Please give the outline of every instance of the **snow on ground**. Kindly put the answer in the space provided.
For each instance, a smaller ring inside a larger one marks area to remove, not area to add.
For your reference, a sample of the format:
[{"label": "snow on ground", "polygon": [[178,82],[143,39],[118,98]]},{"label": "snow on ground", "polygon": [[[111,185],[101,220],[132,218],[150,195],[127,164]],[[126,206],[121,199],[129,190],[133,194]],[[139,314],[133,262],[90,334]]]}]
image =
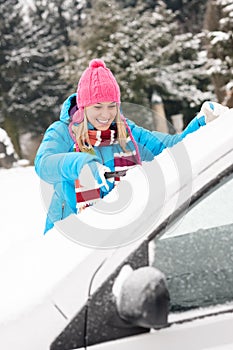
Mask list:
[{"label": "snow on ground", "polygon": [[7,321],[8,318],[14,318],[31,307],[36,303],[40,302],[52,287],[65,275],[74,268],[76,264],[86,256],[90,251],[88,248],[82,247],[66,238],[55,229],[51,230],[47,235],[43,235],[45,219],[45,212],[40,195],[40,181],[36,174],[33,167],[19,168],[6,169],[0,169],[0,211],[1,215],[0,226],[0,323]]}]

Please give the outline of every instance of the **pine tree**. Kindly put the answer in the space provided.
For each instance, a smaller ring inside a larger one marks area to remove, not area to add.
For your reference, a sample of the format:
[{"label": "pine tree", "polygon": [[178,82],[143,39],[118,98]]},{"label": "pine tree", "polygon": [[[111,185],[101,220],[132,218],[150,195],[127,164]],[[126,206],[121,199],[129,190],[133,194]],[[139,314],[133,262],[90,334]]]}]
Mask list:
[{"label": "pine tree", "polygon": [[17,151],[20,155],[19,135],[28,131],[37,135],[43,132],[50,123],[58,118],[61,104],[63,101],[69,87],[69,83],[64,82],[61,76],[61,71],[65,61],[66,48],[68,38],[66,28],[63,21],[63,15],[61,10],[62,2],[41,1],[37,0],[24,16],[19,10],[19,4],[17,0],[8,0],[0,4],[0,9],[3,19],[1,22],[2,35],[1,48],[1,70],[2,74],[0,95],[1,111],[2,119],[4,119],[4,126],[13,140]]},{"label": "pine tree", "polygon": [[17,152],[20,153],[18,128],[19,122],[15,113],[15,110],[12,111],[12,106],[20,100],[20,96],[14,94],[14,84],[18,80],[22,68],[27,62],[27,57],[24,56],[23,51],[25,34],[22,16],[21,6],[18,0],[7,0],[0,3],[0,20],[1,37],[0,46],[0,68],[1,72],[0,91],[0,117],[2,125],[7,131],[14,143]]},{"label": "pine tree", "polygon": [[130,6],[124,7],[114,0],[109,1],[101,0],[93,4],[92,8],[88,10],[86,17],[87,19],[82,31],[79,36],[79,46],[77,50],[77,60],[78,72],[81,72],[89,60],[95,57],[101,57],[110,65],[113,72],[117,75],[125,100],[149,105],[150,96],[152,93],[153,86],[156,82],[154,77],[160,65],[160,55],[158,48],[166,46],[172,39],[175,28],[174,20],[174,16],[171,11],[167,11],[166,7],[162,1],[158,1],[158,5],[155,10],[151,10],[147,2],[139,0],[134,8]]},{"label": "pine tree", "polygon": [[[191,33],[182,34],[177,20],[177,14],[168,9],[164,1],[158,0],[153,9],[148,2],[139,0],[132,6],[124,6],[122,2],[111,1],[101,1],[89,10],[88,16],[79,40],[79,52],[77,52],[77,65],[81,73],[90,58],[102,57],[115,73],[121,87],[123,101],[131,102],[150,107],[150,102],[154,89],[162,96],[167,108],[168,114],[175,114],[180,111],[197,109],[204,100],[211,97],[208,77],[204,68],[206,61],[206,57],[201,49],[202,37]],[[193,116],[193,111],[189,118]]]},{"label": "pine tree", "polygon": [[86,68],[88,63],[92,58],[101,57],[103,58],[104,54],[108,51],[108,44],[110,40],[110,35],[115,32],[116,29],[120,20],[119,15],[119,10],[118,6],[114,0],[106,1],[108,0],[101,0],[97,1],[91,1],[84,3],[82,9],[83,19],[79,22],[79,26],[76,31],[72,33],[72,44],[70,48],[69,53],[71,59],[70,63],[71,63],[69,75],[73,85],[76,85],[82,72]]},{"label": "pine tree", "polygon": [[177,11],[178,16],[177,17],[179,24],[180,29],[182,33],[190,32],[194,34],[200,33],[202,30],[203,26],[204,16],[206,9],[207,0],[195,0],[189,1],[191,0],[164,0],[167,5],[169,9],[170,7],[173,11]]},{"label": "pine tree", "polygon": [[215,87],[215,92],[219,101],[222,102],[224,95],[224,91],[223,86],[228,82],[233,79],[233,34],[232,30],[233,26],[232,5],[232,0],[208,0],[205,22],[208,56],[208,72]]},{"label": "pine tree", "polygon": [[89,0],[66,0],[61,2],[61,8],[63,17],[65,20],[65,26],[67,31],[68,37],[65,47],[65,64],[60,71],[61,76],[63,80],[67,82],[67,93],[73,93],[80,75],[80,73],[86,66],[87,61],[84,59],[85,63],[80,67],[80,59],[85,51],[80,48],[79,42],[79,38],[82,37],[82,33],[85,33],[84,23],[86,23],[86,16],[85,9],[88,12],[91,7],[91,4]]},{"label": "pine tree", "polygon": [[65,95],[66,85],[60,77],[60,71],[64,63],[64,57],[63,50],[66,40],[62,23],[62,19],[59,12],[59,4],[55,7],[54,3],[50,1],[41,1],[37,0],[29,12],[30,20],[26,23],[28,30],[25,38],[26,44],[24,47],[24,53],[27,58],[27,63],[20,72],[20,78],[14,83],[14,95],[20,96],[20,102],[12,105],[12,112],[17,109],[17,116],[21,122],[20,125],[21,129],[37,133],[43,132],[49,124],[58,117],[62,98]]}]

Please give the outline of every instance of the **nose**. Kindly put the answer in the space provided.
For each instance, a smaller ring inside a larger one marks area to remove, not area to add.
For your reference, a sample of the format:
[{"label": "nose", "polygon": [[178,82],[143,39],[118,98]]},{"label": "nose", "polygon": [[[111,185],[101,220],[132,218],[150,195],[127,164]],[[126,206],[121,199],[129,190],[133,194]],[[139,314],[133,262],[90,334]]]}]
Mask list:
[{"label": "nose", "polygon": [[101,111],[101,117],[106,118],[104,119],[108,119],[110,116],[110,112],[107,106],[104,106]]}]

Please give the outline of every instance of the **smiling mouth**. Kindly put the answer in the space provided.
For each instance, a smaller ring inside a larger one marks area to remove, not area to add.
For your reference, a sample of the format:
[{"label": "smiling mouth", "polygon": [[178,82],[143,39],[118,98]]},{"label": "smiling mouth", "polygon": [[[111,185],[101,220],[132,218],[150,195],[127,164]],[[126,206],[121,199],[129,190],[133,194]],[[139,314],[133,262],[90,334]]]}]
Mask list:
[{"label": "smiling mouth", "polygon": [[106,125],[109,123],[110,119],[104,120],[100,119],[96,119],[99,124]]}]

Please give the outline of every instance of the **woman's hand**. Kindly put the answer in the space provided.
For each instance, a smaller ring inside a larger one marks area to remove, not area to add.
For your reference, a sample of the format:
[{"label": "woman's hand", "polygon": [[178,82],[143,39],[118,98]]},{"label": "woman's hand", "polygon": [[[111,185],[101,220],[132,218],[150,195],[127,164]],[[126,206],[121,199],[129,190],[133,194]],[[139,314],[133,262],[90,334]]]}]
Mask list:
[{"label": "woman's hand", "polygon": [[210,101],[205,101],[207,102],[204,102],[198,114],[198,118],[204,117],[205,118],[205,122],[206,124],[212,121],[229,110],[229,108],[218,103]]},{"label": "woman's hand", "polygon": [[89,165],[91,169],[95,179],[100,186],[101,190],[104,192],[109,192],[109,185],[108,185],[104,174],[106,173],[104,172],[109,172],[111,171],[109,168],[98,162],[94,161],[94,162],[89,163]]},{"label": "woman's hand", "polygon": [[89,188],[95,188],[97,187],[101,189],[103,193],[108,193],[109,191],[109,186],[106,179],[104,174],[111,171],[109,168],[102,164],[96,161],[91,161],[83,167],[82,171],[80,172],[80,176],[79,178],[81,185],[86,187]]}]

